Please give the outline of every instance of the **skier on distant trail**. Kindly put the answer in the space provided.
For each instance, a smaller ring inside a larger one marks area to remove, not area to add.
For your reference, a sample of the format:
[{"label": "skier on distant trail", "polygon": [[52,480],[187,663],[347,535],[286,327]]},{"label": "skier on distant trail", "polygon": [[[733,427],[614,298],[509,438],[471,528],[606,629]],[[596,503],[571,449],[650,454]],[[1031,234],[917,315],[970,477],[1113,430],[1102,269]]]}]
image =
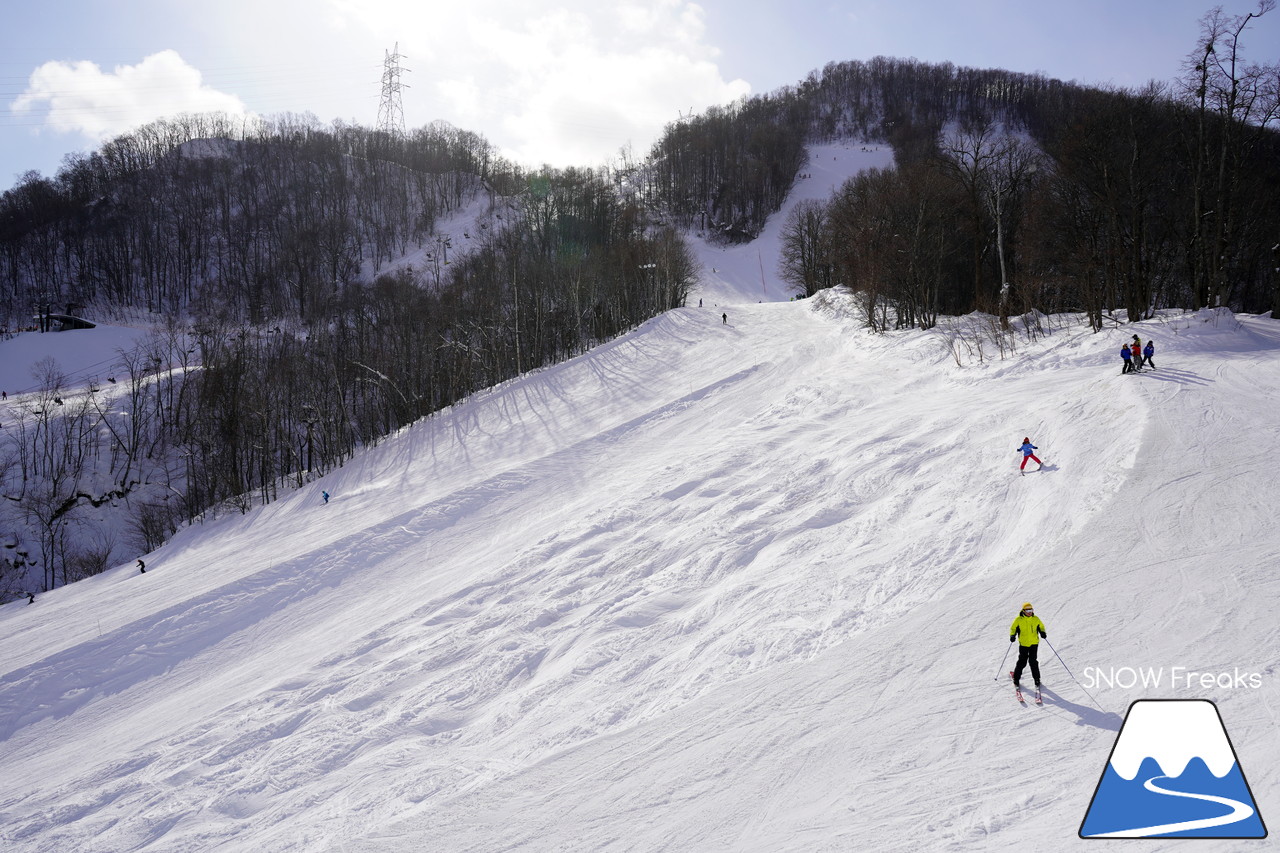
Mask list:
[{"label": "skier on distant trail", "polygon": [[144,560],[138,559],[136,565],[139,569],[141,574],[146,572]]},{"label": "skier on distant trail", "polygon": [[330,501],[330,496],[328,492],[322,490],[322,494],[323,502],[326,504]]},{"label": "skier on distant trail", "polygon": [[727,324],[727,313],[723,313],[722,316],[722,324]]},{"label": "skier on distant trail", "polygon": [[1134,364],[1134,371],[1140,371],[1142,368],[1142,347],[1139,337],[1135,334],[1131,348],[1131,354]]},{"label": "skier on distant trail", "polygon": [[1154,350],[1154,343],[1152,340],[1148,340],[1143,350],[1144,363],[1154,370],[1155,366],[1153,362]]},{"label": "skier on distant trail", "polygon": [[1120,354],[1123,360],[1123,364],[1122,375],[1133,371],[1132,356],[1132,352],[1130,348],[1127,344],[1122,344],[1120,350]]},{"label": "skier on distant trail", "polygon": [[1039,466],[1038,470],[1043,469],[1043,463],[1034,455],[1034,451],[1039,448],[1030,443],[1029,437],[1024,437],[1024,441],[1022,445],[1019,449],[1023,454],[1023,458],[1020,467],[1020,471],[1023,471],[1028,460],[1035,461]]},{"label": "skier on distant trail", "polygon": [[1010,642],[1017,640],[1020,644],[1018,660],[1012,675],[1015,688],[1020,688],[1020,679],[1025,667],[1029,663],[1035,686],[1039,690],[1041,683],[1037,657],[1039,638],[1047,638],[1047,631],[1041,619],[1035,615],[1031,602],[1024,602],[1021,610],[1012,622],[1010,630]]}]

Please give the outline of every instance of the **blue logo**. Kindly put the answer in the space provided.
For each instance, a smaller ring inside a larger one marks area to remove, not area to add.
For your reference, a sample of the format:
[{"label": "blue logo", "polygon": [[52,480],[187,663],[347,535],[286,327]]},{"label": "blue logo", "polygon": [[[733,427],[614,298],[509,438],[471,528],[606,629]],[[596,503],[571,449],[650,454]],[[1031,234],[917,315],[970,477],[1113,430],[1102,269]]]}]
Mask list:
[{"label": "blue logo", "polygon": [[1207,700],[1137,700],[1130,707],[1079,831],[1080,838],[1140,838],[1163,837],[1216,838],[1265,838],[1268,834],[1215,704]]}]

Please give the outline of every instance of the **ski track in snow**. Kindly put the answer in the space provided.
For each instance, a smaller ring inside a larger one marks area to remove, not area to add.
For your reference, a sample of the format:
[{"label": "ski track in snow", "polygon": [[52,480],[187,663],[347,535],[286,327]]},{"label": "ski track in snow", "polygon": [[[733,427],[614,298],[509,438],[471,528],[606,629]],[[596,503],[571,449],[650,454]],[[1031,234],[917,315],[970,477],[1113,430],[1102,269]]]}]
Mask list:
[{"label": "ski track in snow", "polygon": [[[263,509],[186,531],[149,558],[145,578],[126,567],[0,612],[0,838],[10,851],[638,850],[653,851],[988,850],[1030,843],[1049,850],[1073,840],[1131,694],[1094,689],[1101,708],[1045,653],[1045,708],[1021,709],[996,675],[1017,604],[1031,598],[1077,677],[1085,665],[1263,669],[1278,657],[1275,498],[1265,451],[1277,445],[1280,335],[1273,320],[1168,316],[1099,336],[1057,317],[1048,333],[1007,358],[959,368],[935,331],[867,335],[847,301],[829,295],[799,303],[755,303],[760,265],[772,281],[777,250],[762,245],[706,250],[708,307],[676,310],[576,360],[504,384],[397,434],[312,486]],[[1215,694],[1261,803],[1275,798],[1275,674],[1269,669],[1262,690]],[[1121,378],[1112,341],[1135,333],[1158,340],[1157,372]],[[881,153],[827,145],[813,162],[870,166]],[[1025,434],[1042,449],[1045,471],[1017,477],[1017,448]]]}]

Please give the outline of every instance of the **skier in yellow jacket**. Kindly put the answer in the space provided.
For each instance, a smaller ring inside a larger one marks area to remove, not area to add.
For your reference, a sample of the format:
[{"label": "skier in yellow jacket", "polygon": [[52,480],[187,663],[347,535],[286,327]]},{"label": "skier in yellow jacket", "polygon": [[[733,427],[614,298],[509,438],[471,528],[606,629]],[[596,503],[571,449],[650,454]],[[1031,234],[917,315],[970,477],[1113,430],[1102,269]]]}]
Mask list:
[{"label": "skier in yellow jacket", "polygon": [[1029,663],[1035,686],[1038,690],[1041,683],[1037,657],[1039,638],[1048,638],[1044,623],[1035,614],[1031,603],[1025,601],[1019,614],[1012,622],[1010,632],[1010,642],[1019,641],[1020,645],[1018,660],[1012,675],[1015,687],[1019,686],[1020,678],[1026,665]]}]

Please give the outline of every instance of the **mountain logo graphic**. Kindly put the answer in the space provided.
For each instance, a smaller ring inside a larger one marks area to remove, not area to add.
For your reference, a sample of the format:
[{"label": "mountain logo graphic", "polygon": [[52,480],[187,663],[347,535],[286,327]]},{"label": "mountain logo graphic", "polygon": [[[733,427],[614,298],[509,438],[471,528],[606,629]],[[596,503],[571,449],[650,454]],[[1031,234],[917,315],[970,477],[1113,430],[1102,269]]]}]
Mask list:
[{"label": "mountain logo graphic", "polygon": [[1137,700],[1131,704],[1079,831],[1080,838],[1265,838],[1268,834],[1215,703],[1208,700]]}]

